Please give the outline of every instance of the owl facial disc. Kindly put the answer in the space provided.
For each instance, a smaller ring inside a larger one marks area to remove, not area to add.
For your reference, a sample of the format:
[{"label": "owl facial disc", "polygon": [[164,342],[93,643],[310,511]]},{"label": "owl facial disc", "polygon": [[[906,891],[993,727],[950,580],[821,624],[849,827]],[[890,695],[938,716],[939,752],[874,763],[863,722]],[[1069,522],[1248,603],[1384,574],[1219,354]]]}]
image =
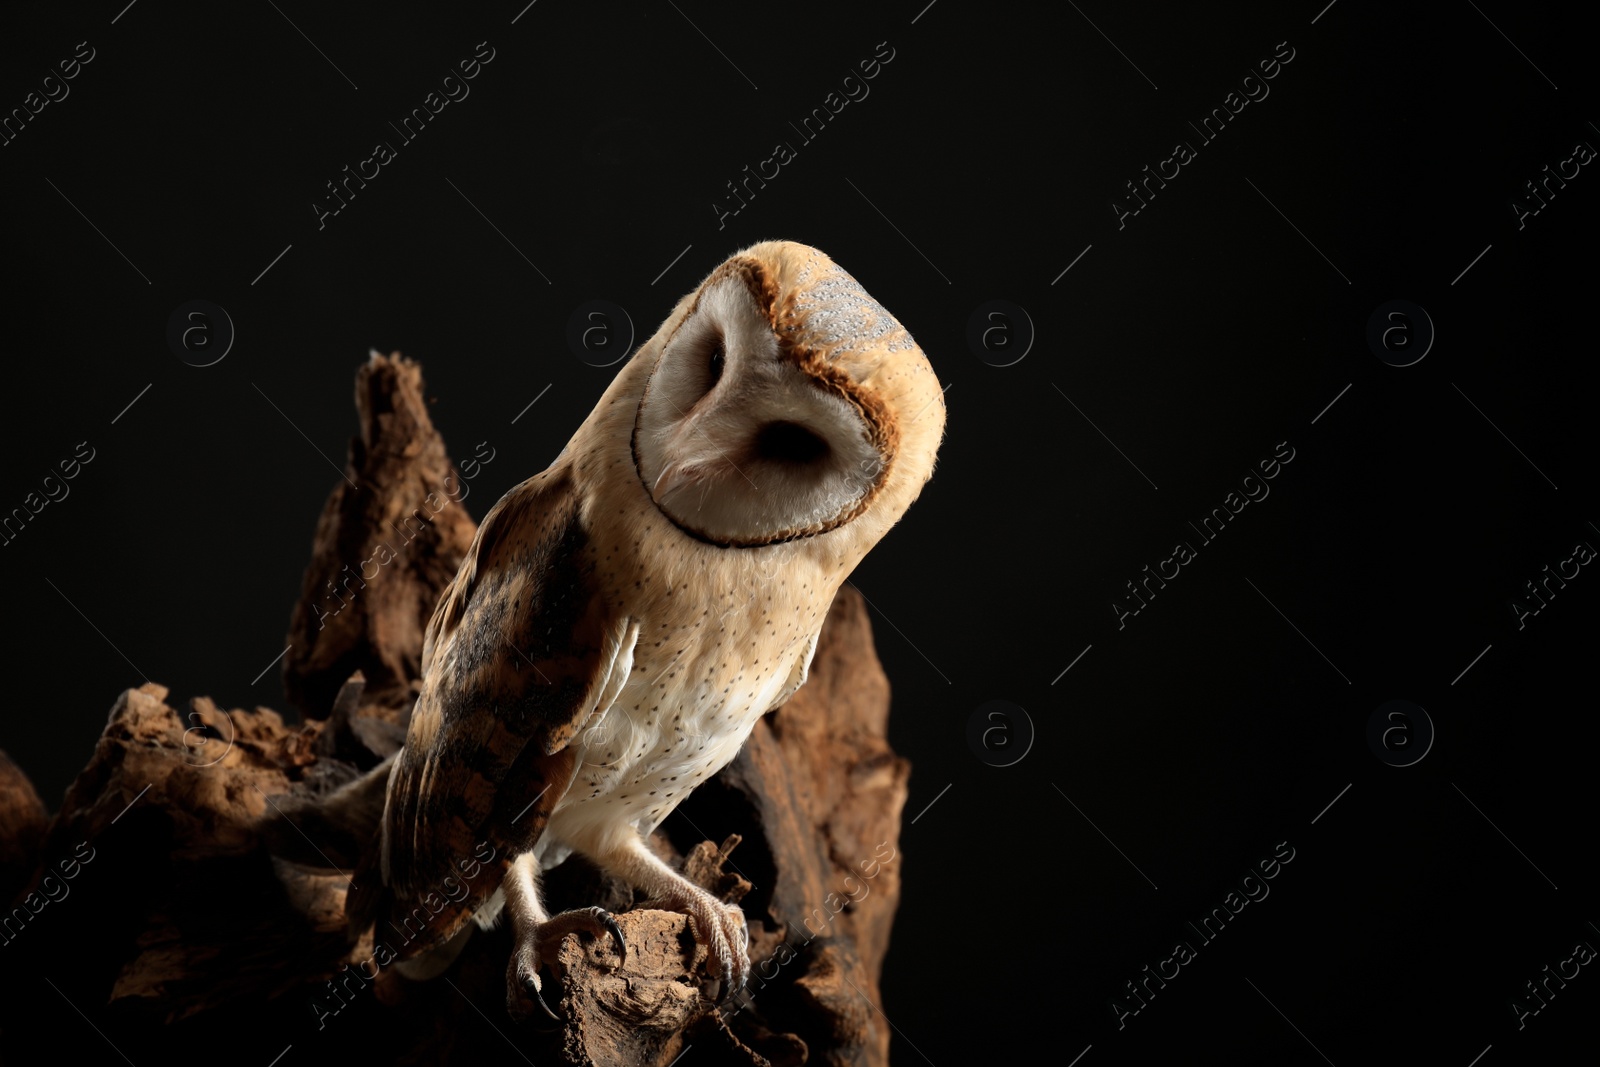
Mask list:
[{"label": "owl facial disc", "polygon": [[872,424],[839,374],[824,374],[781,341],[748,273],[760,269],[753,265],[709,279],[689,313],[660,350],[635,421],[633,452],[639,475],[653,502],[675,525],[701,540],[732,547],[764,545],[823,533],[855,517],[882,479],[889,461],[876,442]]}]

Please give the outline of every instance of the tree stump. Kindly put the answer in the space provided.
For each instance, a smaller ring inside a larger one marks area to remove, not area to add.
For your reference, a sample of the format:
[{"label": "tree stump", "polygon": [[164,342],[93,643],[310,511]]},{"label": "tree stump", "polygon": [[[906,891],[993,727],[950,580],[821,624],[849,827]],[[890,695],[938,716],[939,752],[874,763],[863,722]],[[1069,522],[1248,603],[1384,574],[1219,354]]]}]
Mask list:
[{"label": "tree stump", "polygon": [[[551,1031],[513,1023],[504,1009],[509,933],[474,931],[459,959],[439,978],[413,983],[374,960],[374,930],[352,938],[343,915],[355,841],[307,839],[292,847],[265,847],[301,832],[279,814],[282,806],[334,790],[398,749],[418,686],[422,629],[475,531],[456,489],[466,484],[427,415],[420,366],[402,357],[374,355],[357,373],[358,436],[351,441],[346,471],[320,515],[283,666],[287,692],[307,717],[295,722],[268,708],[224,710],[202,695],[175,709],[166,686],[148,683],[118,695],[95,751],[51,818],[22,772],[0,754],[0,954],[7,988],[0,996],[0,1061],[32,1062],[54,1019],[115,1062],[283,1056],[283,1067],[309,1062],[475,1063],[488,1056],[541,1064],[668,1066],[693,1048],[693,1064],[885,1065],[890,1043],[877,989],[900,888],[898,837],[910,766],[887,745],[888,690],[861,595],[845,585],[826,619],[809,681],[790,701],[761,720],[737,759],[687,799],[652,838],[653,847],[700,885],[743,907],[750,922],[752,974],[748,990],[718,1007],[703,994],[705,955],[681,914],[634,907],[633,892],[576,856],[545,876],[551,910],[597,903],[616,912],[630,951],[621,968],[609,943],[571,934],[546,972],[546,998],[565,1022]],[[292,861],[315,852],[316,868]]]}]

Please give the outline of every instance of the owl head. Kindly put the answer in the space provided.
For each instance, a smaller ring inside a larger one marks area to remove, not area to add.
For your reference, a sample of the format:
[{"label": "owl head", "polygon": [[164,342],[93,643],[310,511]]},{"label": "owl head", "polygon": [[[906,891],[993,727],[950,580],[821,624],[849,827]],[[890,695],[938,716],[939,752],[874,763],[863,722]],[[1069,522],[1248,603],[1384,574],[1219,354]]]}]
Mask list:
[{"label": "owl head", "polygon": [[699,540],[726,547],[754,547],[798,540],[850,527],[870,527],[868,545],[898,519],[930,477],[945,421],[943,397],[929,362],[908,332],[847,273],[816,248],[791,242],[763,242],[728,258],[685,298],[624,370],[642,378],[630,445],[640,481],[658,509],[679,528]]}]

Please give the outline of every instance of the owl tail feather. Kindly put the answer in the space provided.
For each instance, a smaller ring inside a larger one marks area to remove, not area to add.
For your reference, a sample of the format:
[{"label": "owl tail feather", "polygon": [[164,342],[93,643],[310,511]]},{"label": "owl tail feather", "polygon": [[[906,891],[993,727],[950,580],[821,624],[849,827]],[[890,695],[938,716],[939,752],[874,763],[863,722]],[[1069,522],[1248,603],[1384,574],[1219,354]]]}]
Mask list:
[{"label": "owl tail feather", "polygon": [[345,915],[349,936],[358,940],[365,930],[394,908],[394,892],[384,883],[382,877],[378,843],[376,842],[356,868],[345,900]]}]

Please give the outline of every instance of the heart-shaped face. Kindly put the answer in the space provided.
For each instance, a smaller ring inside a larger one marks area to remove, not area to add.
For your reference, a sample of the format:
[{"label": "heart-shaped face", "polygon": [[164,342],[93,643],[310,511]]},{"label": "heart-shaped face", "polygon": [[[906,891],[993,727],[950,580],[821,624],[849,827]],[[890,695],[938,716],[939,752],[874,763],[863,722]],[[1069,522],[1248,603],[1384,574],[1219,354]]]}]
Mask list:
[{"label": "heart-shaped face", "polygon": [[661,347],[638,409],[633,442],[638,471],[656,504],[676,525],[697,537],[720,544],[746,546],[767,544],[825,532],[853,518],[883,479],[892,457],[884,451],[884,437],[844,376],[788,344],[761,303],[760,265],[736,260],[701,287],[691,310]]}]

